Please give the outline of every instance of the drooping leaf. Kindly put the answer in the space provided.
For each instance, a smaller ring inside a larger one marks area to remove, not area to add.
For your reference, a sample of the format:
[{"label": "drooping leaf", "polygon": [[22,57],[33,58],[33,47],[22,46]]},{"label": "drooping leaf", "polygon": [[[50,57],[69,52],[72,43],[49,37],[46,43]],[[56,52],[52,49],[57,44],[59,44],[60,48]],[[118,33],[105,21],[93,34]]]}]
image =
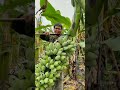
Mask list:
[{"label": "drooping leaf", "polygon": [[104,4],[104,2],[107,0],[87,0],[86,3],[86,18],[85,16],[86,20],[86,26],[96,25],[95,24],[97,23],[98,17]]},{"label": "drooping leaf", "polygon": [[[53,24],[60,22],[58,23],[64,24],[62,25],[66,27],[64,28],[69,28],[71,26],[71,22],[69,18],[67,17],[62,16],[59,10],[55,10],[55,9],[48,1],[47,6],[47,7],[45,11],[45,12],[42,13],[42,17],[43,15],[47,20],[51,21],[52,24],[55,25]],[[40,0],[40,6],[46,5],[45,4],[45,0]]]},{"label": "drooping leaf", "polygon": [[108,12],[108,16],[111,17],[109,16],[115,15],[119,13],[120,13],[120,9],[118,8],[114,8]]},{"label": "drooping leaf", "polygon": [[51,25],[44,25],[46,26],[43,25],[41,26],[40,26],[35,29],[37,31],[41,31],[39,30],[43,29],[53,26]]},{"label": "drooping leaf", "polygon": [[97,58],[98,57],[95,53],[91,52],[88,52],[86,56],[87,59],[93,60]]},{"label": "drooping leaf", "polygon": [[69,19],[69,18],[59,15],[61,14],[55,13],[48,13],[46,12],[41,15],[46,17],[46,19],[50,20],[52,24],[59,23],[57,22],[64,24],[68,29],[71,25],[71,23]]},{"label": "drooping leaf", "polygon": [[[45,12],[49,13],[53,12],[51,13],[55,13],[56,12],[53,6],[48,2],[47,3],[47,7],[45,11]],[[47,0],[40,0],[40,6],[43,7],[41,6],[45,5],[45,1]]]},{"label": "drooping leaf", "polygon": [[111,38],[102,42],[102,43],[107,45],[108,46],[113,50],[116,51],[120,51],[120,37],[115,37],[117,38]]}]

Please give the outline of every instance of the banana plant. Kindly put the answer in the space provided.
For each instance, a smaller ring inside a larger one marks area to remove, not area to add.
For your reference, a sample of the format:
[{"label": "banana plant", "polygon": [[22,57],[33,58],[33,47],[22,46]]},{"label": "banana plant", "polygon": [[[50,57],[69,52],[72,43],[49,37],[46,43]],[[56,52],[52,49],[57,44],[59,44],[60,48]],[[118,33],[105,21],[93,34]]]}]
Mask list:
[{"label": "banana plant", "polygon": [[[83,0],[71,0],[71,3],[74,8],[74,14],[73,18],[72,25],[69,31],[69,35],[74,37],[75,35],[76,37],[76,33],[80,25],[80,21],[83,21],[84,18],[83,19],[83,14],[85,10],[85,1]],[[83,23],[84,23],[85,22],[83,22]]]}]

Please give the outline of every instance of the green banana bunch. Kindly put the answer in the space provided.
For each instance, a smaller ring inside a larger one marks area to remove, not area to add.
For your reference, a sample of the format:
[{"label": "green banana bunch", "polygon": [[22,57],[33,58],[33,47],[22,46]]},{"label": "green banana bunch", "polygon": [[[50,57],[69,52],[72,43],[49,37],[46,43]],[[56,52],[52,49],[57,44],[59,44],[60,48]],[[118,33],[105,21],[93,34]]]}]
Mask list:
[{"label": "green banana bunch", "polygon": [[56,80],[59,78],[62,71],[62,70],[66,69],[69,64],[68,61],[69,60],[68,57],[69,55],[69,57],[74,53],[75,49],[75,41],[73,41],[67,38],[69,37],[66,36],[64,37],[60,37],[58,40],[58,42],[50,43],[46,48],[45,54],[40,58],[39,63],[35,65],[35,80],[36,90],[46,90],[46,89],[51,87],[54,86]]}]

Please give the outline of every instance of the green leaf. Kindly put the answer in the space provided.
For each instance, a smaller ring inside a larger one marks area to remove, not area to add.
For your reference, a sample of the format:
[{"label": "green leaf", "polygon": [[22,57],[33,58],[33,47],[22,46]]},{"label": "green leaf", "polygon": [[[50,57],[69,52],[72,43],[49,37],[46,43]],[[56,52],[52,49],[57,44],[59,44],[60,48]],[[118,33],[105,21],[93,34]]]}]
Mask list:
[{"label": "green leaf", "polygon": [[[42,13],[42,17],[43,15],[47,20],[51,21],[52,24],[55,24],[59,22],[60,23],[62,23],[65,28],[70,28],[71,24],[71,22],[69,18],[67,17],[62,16],[59,10],[55,10],[55,9],[48,1],[47,7],[45,11],[45,12]],[[44,5],[45,4],[45,0],[40,0],[40,6]]]},{"label": "green leaf", "polygon": [[104,2],[107,0],[93,0],[95,1],[91,0],[88,0],[86,3],[86,18],[85,16],[86,20],[86,26],[96,25],[95,24],[97,23],[98,19],[98,17],[104,4]]},{"label": "green leaf", "polygon": [[60,14],[61,16],[61,14],[60,10],[57,10],[56,13]]},{"label": "green leaf", "polygon": [[45,4],[45,0],[40,0],[40,6],[43,6]]},{"label": "green leaf", "polygon": [[86,56],[87,59],[92,60],[97,58],[98,57],[95,53],[91,52],[88,52]]},{"label": "green leaf", "polygon": [[[47,5],[46,11],[45,12],[49,13],[53,12],[52,13],[56,12],[53,6],[48,2]],[[45,5],[45,1],[47,0],[40,0],[40,6],[43,7],[41,6]]]},{"label": "green leaf", "polygon": [[120,8],[114,8],[108,12],[108,15],[109,17],[117,14],[120,13]]},{"label": "green leaf", "polygon": [[120,37],[115,37],[117,38],[111,38],[102,42],[102,43],[107,45],[108,46],[113,50],[116,51],[120,51]]},{"label": "green leaf", "polygon": [[44,16],[45,16],[47,20],[50,20],[52,24],[53,21],[53,24],[58,23],[58,22],[63,24],[67,27],[65,28],[69,28],[71,25],[70,19],[66,17],[59,15],[61,14],[55,13],[48,13],[46,12],[41,15]]},{"label": "green leaf", "polygon": [[51,25],[42,25],[44,26],[40,26],[35,29],[36,31],[40,31],[39,30],[47,28],[53,26]]}]

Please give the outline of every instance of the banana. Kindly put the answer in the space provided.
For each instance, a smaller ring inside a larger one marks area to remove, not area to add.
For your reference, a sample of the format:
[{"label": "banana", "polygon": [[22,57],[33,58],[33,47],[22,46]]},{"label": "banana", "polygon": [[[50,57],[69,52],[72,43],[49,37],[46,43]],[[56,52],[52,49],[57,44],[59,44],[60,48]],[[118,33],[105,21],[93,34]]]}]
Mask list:
[{"label": "banana", "polygon": [[39,61],[41,62],[36,65],[35,66],[36,71],[35,72],[36,78],[35,80],[36,88],[40,90],[45,89],[51,87],[55,84],[55,81],[58,80],[56,79],[60,77],[60,72],[65,69],[66,69],[69,63],[68,62],[67,56],[68,57],[70,57],[73,53],[75,50],[75,41],[73,41],[67,38],[69,37],[66,36],[62,38],[59,38],[58,42],[52,43],[49,44],[46,48],[45,54],[41,57]]},{"label": "banana", "polygon": [[55,60],[60,60],[60,55],[59,55],[55,57]]}]

